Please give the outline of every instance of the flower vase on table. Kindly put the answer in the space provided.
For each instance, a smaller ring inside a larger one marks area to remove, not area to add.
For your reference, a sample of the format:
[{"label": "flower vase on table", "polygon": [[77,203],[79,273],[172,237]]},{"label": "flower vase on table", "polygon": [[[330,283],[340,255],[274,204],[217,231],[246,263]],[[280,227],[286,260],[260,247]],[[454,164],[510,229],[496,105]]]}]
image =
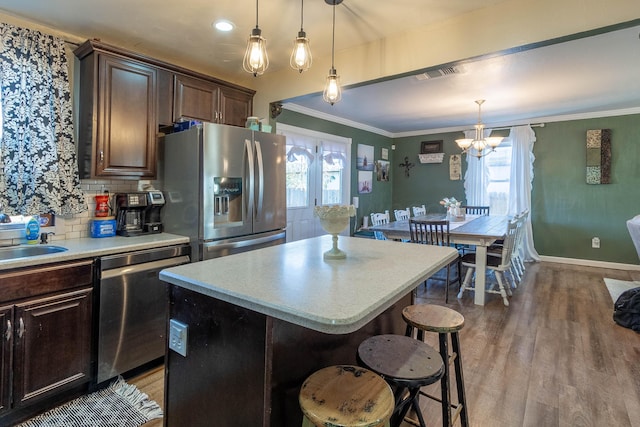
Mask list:
[{"label": "flower vase on table", "polygon": [[333,245],[331,249],[325,252],[323,256],[324,259],[342,259],[346,258],[346,253],[338,248],[338,234],[344,230],[350,223],[350,217],[356,216],[355,206],[351,205],[337,205],[333,206],[316,206],[314,209],[314,215],[318,217],[323,228],[327,233],[332,234]]},{"label": "flower vase on table", "polygon": [[449,198],[445,198],[439,202],[447,209],[447,219],[450,221],[463,221],[465,218],[465,214],[464,209],[461,208],[461,202],[456,200],[454,197]]}]

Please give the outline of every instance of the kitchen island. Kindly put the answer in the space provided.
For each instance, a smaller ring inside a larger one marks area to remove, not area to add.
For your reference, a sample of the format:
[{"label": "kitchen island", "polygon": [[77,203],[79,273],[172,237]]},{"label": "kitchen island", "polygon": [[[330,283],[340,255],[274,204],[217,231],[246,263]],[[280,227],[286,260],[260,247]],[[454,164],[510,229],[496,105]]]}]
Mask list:
[{"label": "kitchen island", "polygon": [[405,327],[400,314],[402,308],[412,302],[412,291],[427,278],[456,258],[456,249],[340,236],[339,247],[347,253],[347,259],[325,261],[322,254],[332,246],[329,235],[167,269],[160,272],[160,278],[170,284],[170,318],[187,326],[186,357],[171,350],[167,353],[165,387],[165,426],[300,426],[302,417],[297,401],[299,387],[307,376],[319,368],[333,364],[356,364],[356,350],[361,341],[372,335],[384,333],[404,333]]}]

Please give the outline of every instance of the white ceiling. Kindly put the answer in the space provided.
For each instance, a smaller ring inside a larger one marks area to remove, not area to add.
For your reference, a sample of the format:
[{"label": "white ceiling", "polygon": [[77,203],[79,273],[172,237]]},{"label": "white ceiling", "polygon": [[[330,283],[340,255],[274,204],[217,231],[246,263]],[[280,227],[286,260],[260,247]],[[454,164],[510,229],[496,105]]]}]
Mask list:
[{"label": "white ceiling", "polygon": [[493,127],[575,118],[634,113],[640,113],[640,26],[605,33],[511,53],[444,65],[456,69],[457,73],[424,80],[424,74],[406,76],[378,83],[345,89],[341,102],[331,106],[323,101],[320,93],[289,100],[293,104],[290,109],[304,112],[310,110],[364,124],[400,136],[427,132],[432,133],[468,127],[476,122],[478,109],[475,100],[487,98],[482,107],[482,120],[489,127]]},{"label": "white ceiling", "polygon": [[[550,117],[587,115],[612,112],[640,112],[640,53],[639,26],[541,47],[454,63],[460,74],[421,80],[411,76],[344,89],[342,101],[332,106],[323,102],[320,94],[312,94],[287,101],[289,108],[368,127],[385,134],[398,135],[456,129],[471,125],[477,120],[476,99],[487,98],[483,108],[483,118],[488,127],[542,121]],[[243,73],[241,64],[248,36],[257,21],[254,0],[185,0],[178,2],[171,0],[2,0],[0,12],[57,29],[81,39],[98,38],[105,42],[161,58],[172,58],[185,64],[225,75]],[[406,28],[426,25],[496,4],[503,0],[395,0],[391,1],[346,0],[336,8],[336,50],[357,46],[401,32]],[[267,39],[271,70],[287,67],[293,40],[300,27],[300,0],[262,0],[259,5],[259,26]],[[331,51],[331,7],[322,0],[305,0],[304,5],[304,29],[310,38],[315,57],[326,57]],[[237,27],[231,34],[219,34],[210,25],[219,18],[228,18]]]}]

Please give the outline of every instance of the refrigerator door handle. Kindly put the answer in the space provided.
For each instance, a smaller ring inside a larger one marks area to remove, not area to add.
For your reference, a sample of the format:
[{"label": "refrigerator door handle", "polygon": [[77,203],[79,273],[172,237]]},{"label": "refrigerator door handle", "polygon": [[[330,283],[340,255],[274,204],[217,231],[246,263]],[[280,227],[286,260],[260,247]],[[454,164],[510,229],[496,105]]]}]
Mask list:
[{"label": "refrigerator door handle", "polygon": [[252,147],[252,141],[245,138],[245,148],[247,155],[248,171],[249,169],[248,183],[247,187],[249,191],[248,197],[246,198],[247,202],[245,214],[245,218],[252,218],[254,206],[253,207],[254,195],[255,182],[254,157],[254,153]]},{"label": "refrigerator door handle", "polygon": [[257,214],[261,214],[263,209],[264,182],[264,165],[261,144],[257,139],[255,142],[256,149],[257,169],[257,184],[258,198],[257,203],[255,209]]}]

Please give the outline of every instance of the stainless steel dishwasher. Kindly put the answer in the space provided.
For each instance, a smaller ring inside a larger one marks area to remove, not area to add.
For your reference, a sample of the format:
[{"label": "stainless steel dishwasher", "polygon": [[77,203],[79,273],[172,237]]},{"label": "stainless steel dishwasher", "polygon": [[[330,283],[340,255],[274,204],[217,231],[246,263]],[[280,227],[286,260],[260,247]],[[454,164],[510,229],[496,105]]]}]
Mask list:
[{"label": "stainless steel dishwasher", "polygon": [[163,269],[190,262],[190,245],[179,245],[132,252],[100,258],[98,348],[97,384],[162,357],[165,353],[165,349],[167,297],[165,284],[159,280],[159,272]]}]

